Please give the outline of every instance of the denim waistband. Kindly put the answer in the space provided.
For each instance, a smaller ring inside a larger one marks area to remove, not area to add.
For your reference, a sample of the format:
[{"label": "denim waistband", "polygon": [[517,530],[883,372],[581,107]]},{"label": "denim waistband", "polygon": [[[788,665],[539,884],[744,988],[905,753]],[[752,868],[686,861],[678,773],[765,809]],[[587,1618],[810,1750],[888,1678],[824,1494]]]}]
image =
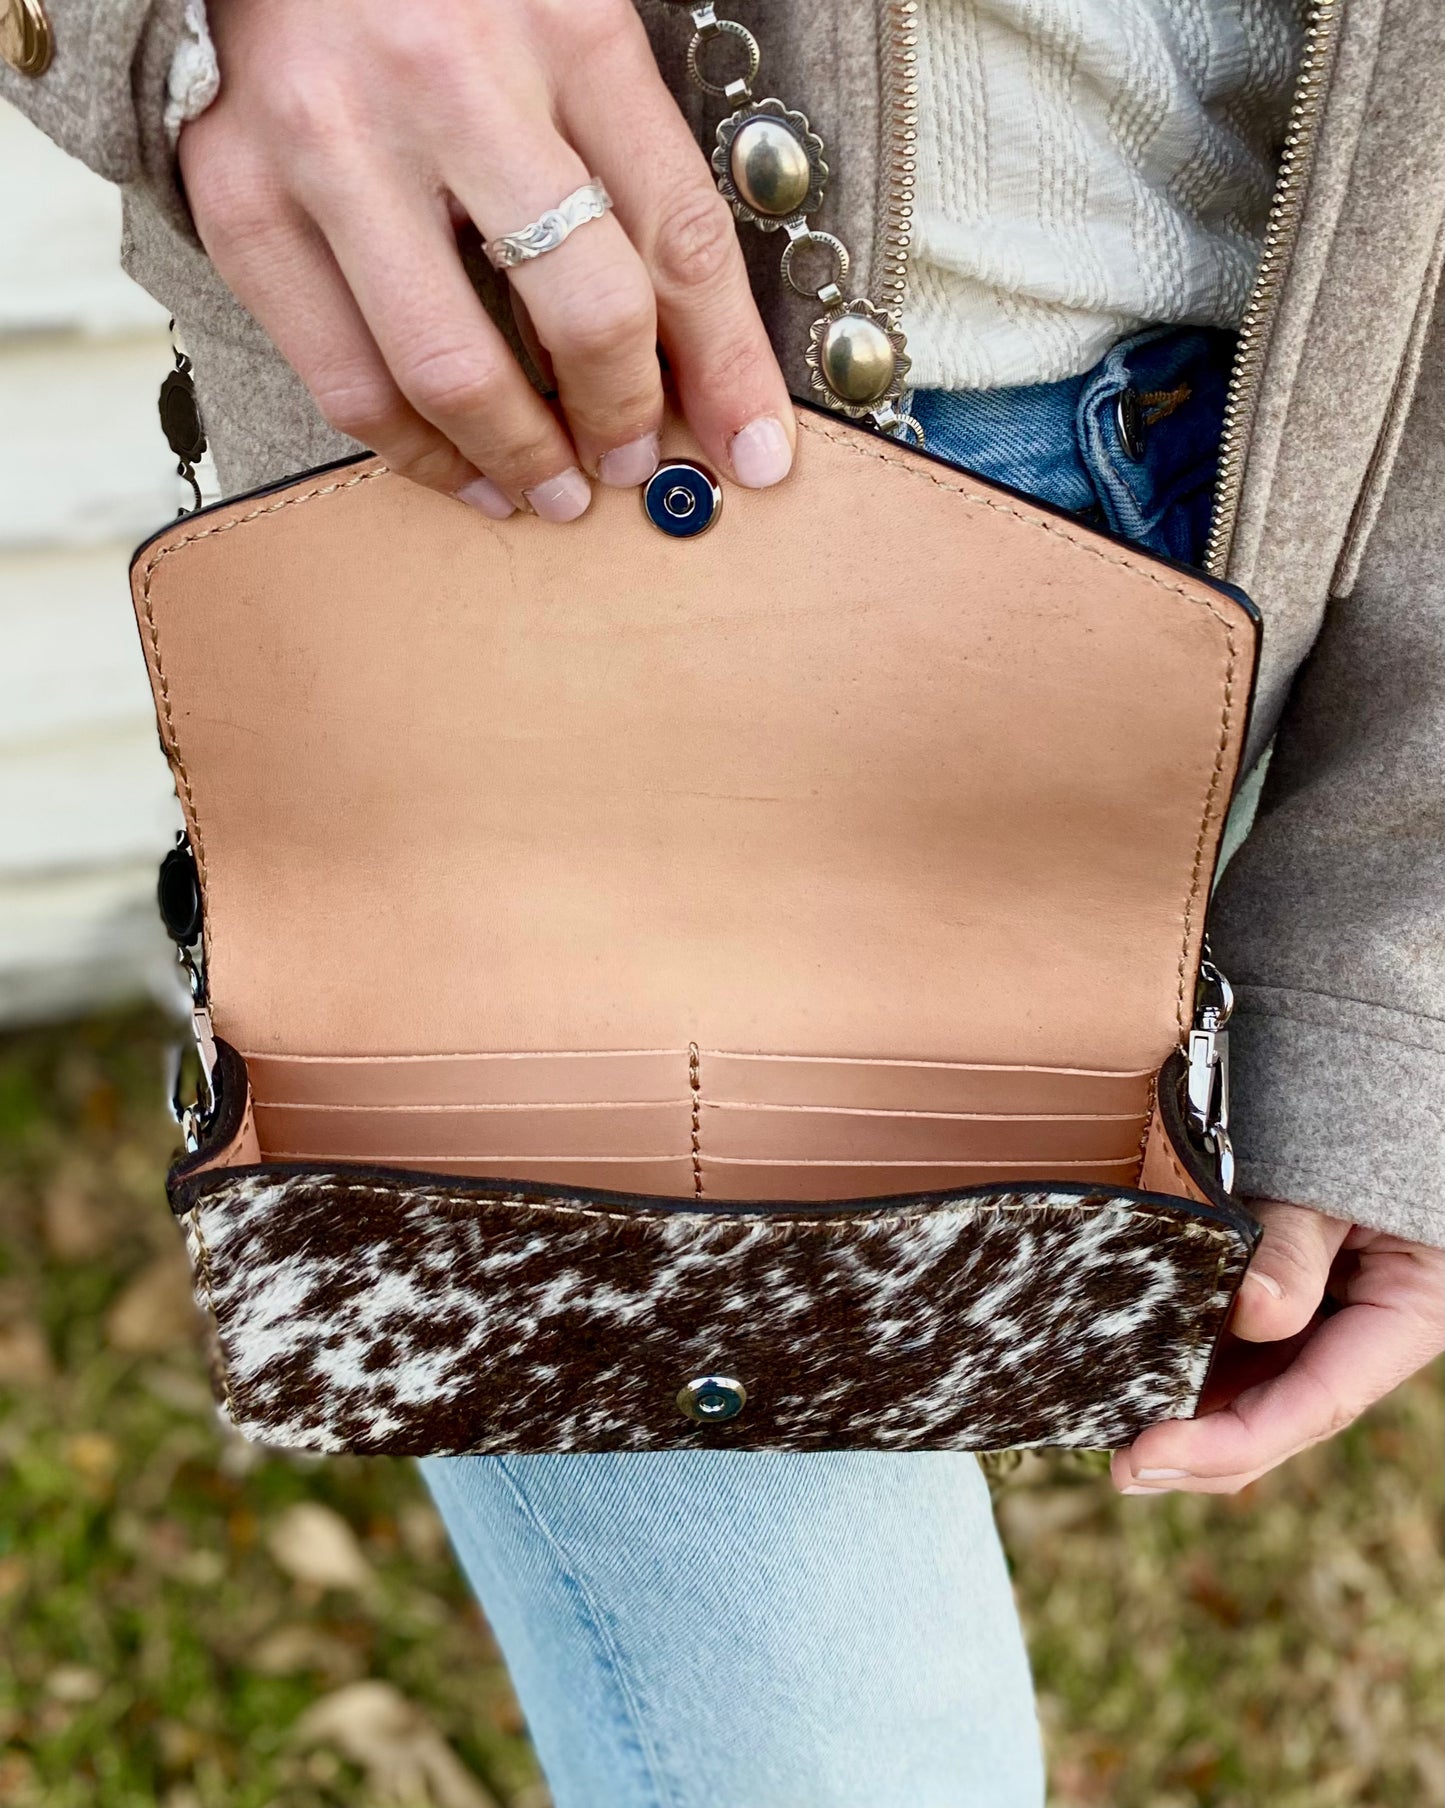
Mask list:
[{"label": "denim waistband", "polygon": [[1166,327],[1143,330],[1117,343],[1091,371],[1059,382],[988,391],[915,391],[908,402],[936,455],[1069,512],[1164,556],[1197,565],[1207,537],[1226,393],[1236,336],[1213,329]]}]

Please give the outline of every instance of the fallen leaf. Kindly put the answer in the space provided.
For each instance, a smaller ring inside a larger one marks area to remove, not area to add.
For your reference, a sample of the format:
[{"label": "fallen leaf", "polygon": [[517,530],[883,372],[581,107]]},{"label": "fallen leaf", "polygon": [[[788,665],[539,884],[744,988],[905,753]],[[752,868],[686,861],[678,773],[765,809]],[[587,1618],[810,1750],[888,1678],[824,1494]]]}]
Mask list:
[{"label": "fallen leaf", "polygon": [[219,1553],[208,1549],[192,1550],[178,1563],[174,1572],[179,1580],[193,1587],[204,1589],[214,1587],[226,1574],[226,1562]]},{"label": "fallen leaf", "polygon": [[1054,1540],[1057,1535],[1082,1524],[1099,1513],[1103,1496],[1099,1489],[1081,1486],[1049,1488],[1036,1487],[1005,1491],[997,1503],[997,1514],[1006,1539],[1015,1546],[1030,1547]]},{"label": "fallen leaf", "polygon": [[249,1658],[252,1667],[264,1675],[280,1676],[317,1672],[334,1682],[348,1681],[356,1677],[365,1665],[361,1654],[342,1640],[330,1636],[313,1626],[297,1623],[278,1626],[266,1634],[250,1649]]},{"label": "fallen leaf", "polygon": [[165,1766],[170,1770],[190,1769],[207,1750],[209,1742],[206,1734],[200,1729],[187,1723],[173,1719],[163,1719],[156,1725],[155,1732]]},{"label": "fallen leaf", "polygon": [[348,1522],[331,1509],[317,1502],[300,1502],[285,1510],[272,1526],[265,1541],[275,1563],[294,1580],[322,1588],[363,1590],[372,1583],[372,1571]]},{"label": "fallen leaf", "polygon": [[107,1076],[101,1076],[87,1091],[82,1106],[86,1128],[99,1137],[112,1137],[119,1125],[120,1095],[114,1081]]},{"label": "fallen leaf", "polygon": [[411,1557],[420,1563],[433,1564],[444,1558],[448,1549],[448,1539],[445,1527],[437,1511],[426,1502],[409,1502],[402,1506],[398,1515],[398,1527],[403,1544]]},{"label": "fallen leaf", "polygon": [[173,1362],[150,1364],[140,1378],[142,1384],[152,1396],[175,1411],[194,1417],[204,1417],[209,1421],[214,1412],[213,1396],[205,1380],[188,1362],[184,1369]]},{"label": "fallen leaf", "polygon": [[51,1671],[45,1680],[46,1691],[57,1701],[73,1704],[87,1703],[96,1700],[104,1690],[104,1678],[94,1670],[80,1665],[61,1665]]},{"label": "fallen leaf", "polygon": [[199,1320],[192,1295],[189,1269],[183,1251],[177,1250],[150,1262],[124,1289],[105,1316],[105,1334],[110,1347],[124,1354],[157,1354],[186,1343],[194,1342]]},{"label": "fallen leaf", "polygon": [[228,1539],[233,1548],[242,1550],[252,1548],[259,1539],[260,1524],[256,1514],[248,1507],[235,1508],[228,1516],[226,1526]]},{"label": "fallen leaf", "polygon": [[120,1458],[120,1449],[112,1438],[97,1432],[83,1432],[72,1436],[64,1443],[64,1455],[70,1466],[89,1481],[106,1481],[114,1473]]},{"label": "fallen leaf", "polygon": [[60,1262],[77,1263],[91,1259],[103,1252],[111,1241],[109,1220],[93,1199],[73,1176],[59,1174],[47,1188],[42,1204],[42,1232],[48,1252]]},{"label": "fallen leaf", "polygon": [[24,1386],[46,1382],[53,1376],[53,1367],[47,1342],[39,1326],[26,1321],[19,1321],[0,1326],[0,1385]]},{"label": "fallen leaf", "polygon": [[0,1754],[0,1801],[21,1801],[21,1790],[27,1790],[34,1780],[34,1769],[29,1759],[18,1750]]},{"label": "fallen leaf", "polygon": [[499,1808],[495,1798],[464,1766],[428,1717],[390,1684],[372,1679],[349,1684],[318,1701],[296,1722],[295,1735],[303,1745],[331,1745],[365,1772],[368,1786],[381,1802],[412,1808]]}]

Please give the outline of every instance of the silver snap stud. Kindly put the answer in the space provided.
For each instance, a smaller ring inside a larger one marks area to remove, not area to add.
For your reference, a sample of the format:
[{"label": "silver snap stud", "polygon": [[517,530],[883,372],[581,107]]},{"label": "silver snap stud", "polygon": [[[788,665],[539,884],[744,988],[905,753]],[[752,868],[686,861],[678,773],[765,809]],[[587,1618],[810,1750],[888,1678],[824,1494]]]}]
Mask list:
[{"label": "silver snap stud", "polygon": [[746,1389],[740,1381],[726,1376],[709,1375],[694,1378],[685,1384],[676,1397],[677,1407],[683,1415],[699,1423],[721,1423],[736,1417],[743,1410],[747,1397]]},{"label": "silver snap stud", "polygon": [[722,506],[722,491],[711,473],[706,468],[691,461],[675,460],[662,464],[644,487],[642,493],[644,510],[652,524],[670,537],[685,538],[701,534],[712,525]]}]

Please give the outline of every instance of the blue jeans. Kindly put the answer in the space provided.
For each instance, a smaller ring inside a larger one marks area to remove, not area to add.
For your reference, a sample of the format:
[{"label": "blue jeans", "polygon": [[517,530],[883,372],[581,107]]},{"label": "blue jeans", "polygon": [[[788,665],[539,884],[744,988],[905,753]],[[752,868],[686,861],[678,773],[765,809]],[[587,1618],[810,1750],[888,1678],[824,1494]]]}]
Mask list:
[{"label": "blue jeans", "polygon": [[1199,563],[1207,535],[1234,335],[1211,329],[1149,329],[1120,342],[1088,373],[1062,382],[1004,390],[959,393],[915,392],[910,403],[934,454],[1028,494],[1157,554],[1191,565]]},{"label": "blue jeans", "polygon": [[[423,1473],[503,1652],[557,1808],[1042,1808],[1043,1765],[1024,1644],[983,1478],[972,1456],[958,1453],[682,1453],[427,1459]],[[1006,393],[916,393],[911,403],[936,453],[1184,562],[1195,562],[1204,541],[1230,341],[1223,334],[1173,330],[1136,335],[1081,378]]]}]

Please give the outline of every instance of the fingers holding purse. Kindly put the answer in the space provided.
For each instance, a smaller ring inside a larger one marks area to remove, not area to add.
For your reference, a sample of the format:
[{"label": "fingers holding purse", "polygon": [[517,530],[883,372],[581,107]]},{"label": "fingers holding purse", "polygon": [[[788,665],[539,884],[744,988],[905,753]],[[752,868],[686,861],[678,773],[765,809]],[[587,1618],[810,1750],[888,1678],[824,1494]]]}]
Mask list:
[{"label": "fingers holding purse", "polygon": [[[792,407],[749,290],[737,240],[702,156],[660,78],[635,11],[621,0],[560,13],[543,0],[484,10],[447,0],[402,9],[374,0],[333,0],[299,10],[277,0],[214,0],[210,15],[223,77],[219,99],[182,131],[179,152],[188,197],[202,239],[222,275],[296,368],[327,420],[407,475],[499,517],[525,505],[547,520],[569,521],[587,510],[593,481],[635,486],[652,474],[662,410],[658,313],[686,415],[719,469],[754,487],[780,479],[791,463]],[[457,219],[471,219],[511,283],[558,383],[558,408],[539,396],[470,285],[457,245]]]}]

